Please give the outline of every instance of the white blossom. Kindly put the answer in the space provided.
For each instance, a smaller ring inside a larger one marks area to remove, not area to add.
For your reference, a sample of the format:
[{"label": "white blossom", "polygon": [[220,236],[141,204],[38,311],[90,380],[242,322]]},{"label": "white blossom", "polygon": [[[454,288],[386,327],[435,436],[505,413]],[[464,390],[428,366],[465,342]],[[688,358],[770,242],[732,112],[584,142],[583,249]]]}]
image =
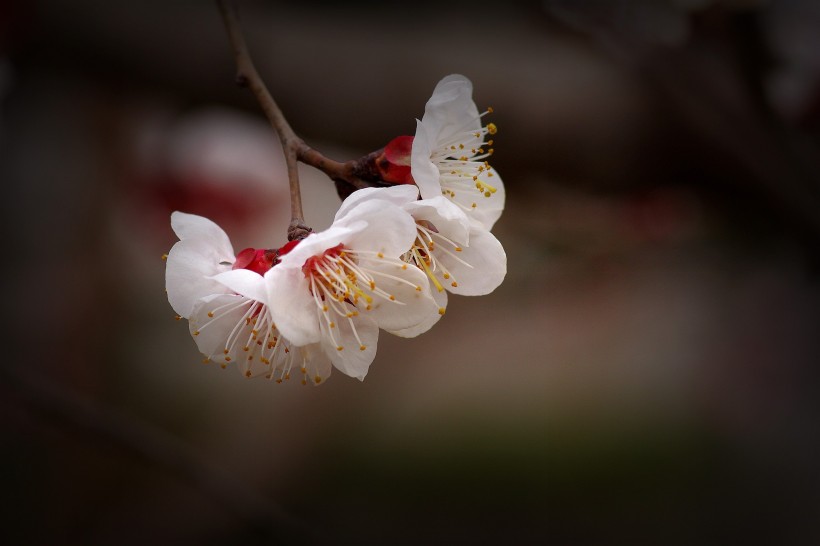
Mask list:
[{"label": "white blossom", "polygon": [[[326,231],[309,235],[282,257],[281,262],[266,273],[268,300],[276,303],[271,309],[273,318],[284,335],[299,346],[319,342],[335,366],[348,375],[363,380],[375,356],[379,328],[395,332],[413,329],[414,336],[429,328],[419,329],[419,325],[426,324],[431,316],[438,316],[438,307],[431,296],[426,276],[419,270],[400,259],[412,246],[416,236],[415,221],[399,207],[385,201],[367,201],[350,207],[347,200],[343,206],[346,214],[338,217]],[[358,192],[354,192],[348,199],[356,200]],[[416,187],[404,186],[414,192]]]},{"label": "white blossom", "polygon": [[496,134],[496,127],[492,122],[483,127],[481,118],[492,109],[480,114],[472,98],[472,83],[466,77],[454,74],[443,78],[437,85],[426,105],[423,118],[418,122],[411,153],[411,174],[423,198],[428,199],[443,195],[463,210],[467,216],[489,230],[500,216],[504,208],[505,192],[501,178],[488,161],[493,152],[493,141],[485,138]]},{"label": "white blossom", "polygon": [[189,320],[189,330],[206,361],[219,363],[223,368],[234,364],[247,377],[262,375],[278,382],[290,378],[291,371],[295,369],[302,373],[302,382],[321,383],[330,373],[331,363],[318,345],[295,346],[282,336],[273,322],[268,303],[263,272],[274,264],[274,258],[265,259],[265,251],[246,250],[240,253],[240,260],[235,257],[230,241],[222,229],[206,218],[174,211],[172,215],[172,227],[180,239],[168,253],[166,267],[166,289],[170,303],[179,316]]},{"label": "white blossom", "polygon": [[[429,280],[431,292],[439,308],[439,314],[444,315],[447,304],[447,293],[474,296],[488,294],[497,288],[506,276],[507,264],[506,255],[500,242],[491,233],[476,222],[470,220],[460,208],[442,196],[417,201],[415,188],[404,186],[395,186],[390,188],[374,188],[357,191],[349,197],[337,213],[337,220],[365,202],[382,202],[399,206],[412,217],[416,225],[416,236],[412,246],[401,256],[404,261],[415,266],[426,274]],[[426,330],[436,322],[437,317],[428,317],[428,322],[395,333],[408,336],[420,333],[416,329]]]}]

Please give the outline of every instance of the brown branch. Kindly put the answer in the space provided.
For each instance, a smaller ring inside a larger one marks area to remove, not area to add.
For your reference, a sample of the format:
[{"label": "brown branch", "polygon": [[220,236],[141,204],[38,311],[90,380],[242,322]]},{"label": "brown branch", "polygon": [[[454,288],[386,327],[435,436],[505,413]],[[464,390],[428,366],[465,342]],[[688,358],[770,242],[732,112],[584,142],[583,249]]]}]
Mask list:
[{"label": "brown branch", "polygon": [[360,179],[356,174],[356,161],[341,163],[330,159],[308,146],[292,129],[262,80],[253,63],[239,24],[236,8],[231,0],[216,0],[228,33],[237,66],[236,82],[241,86],[250,88],[269,121],[279,136],[285,156],[291,195],[291,221],[288,231],[288,240],[302,239],[312,231],[304,222],[297,165],[298,160],[319,169],[336,182],[349,185],[354,189],[369,187],[368,183]]}]

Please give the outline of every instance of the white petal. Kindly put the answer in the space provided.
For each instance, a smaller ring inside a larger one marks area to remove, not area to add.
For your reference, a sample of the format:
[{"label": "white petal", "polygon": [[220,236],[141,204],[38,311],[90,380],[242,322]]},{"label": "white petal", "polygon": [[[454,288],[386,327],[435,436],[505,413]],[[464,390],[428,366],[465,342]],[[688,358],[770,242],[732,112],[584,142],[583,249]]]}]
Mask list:
[{"label": "white petal", "polygon": [[332,364],[330,359],[325,352],[321,343],[315,343],[301,347],[294,347],[290,350],[297,352],[299,357],[306,372],[304,380],[315,385],[321,384],[329,378],[332,368]]},{"label": "white petal", "polygon": [[229,338],[241,339],[247,337],[241,332],[246,328],[245,319],[251,316],[249,312],[254,302],[243,296],[232,294],[207,296],[198,301],[193,310],[190,320],[189,327],[199,350],[208,357],[217,362],[226,362],[234,362],[238,360],[237,351],[242,349],[243,344],[235,343],[228,343]]},{"label": "white petal", "polygon": [[[484,295],[490,293],[501,284],[505,277],[507,269],[507,261],[505,252],[500,242],[488,231],[479,227],[473,227],[469,236],[470,245],[463,247],[461,251],[457,252],[443,243],[437,246],[435,253],[437,260],[449,270],[452,276],[450,280],[439,279],[447,290],[455,294],[468,295]],[[453,287],[451,281],[457,281],[457,286]]]},{"label": "white petal", "polygon": [[350,221],[354,219],[363,219],[368,223],[364,228],[351,232],[350,236],[345,242],[346,246],[353,250],[365,250],[380,252],[389,257],[396,257],[400,256],[410,249],[416,237],[416,224],[412,217],[403,209],[385,201],[368,201],[360,204],[345,217],[342,222]]},{"label": "white petal", "polygon": [[480,129],[481,123],[478,110],[472,99],[473,84],[465,77],[455,74],[443,78],[437,85],[431,97],[425,107],[425,113],[422,120],[433,131],[431,135],[435,144],[432,149],[438,148],[442,144],[455,138],[468,149],[479,147],[482,139],[471,135]]},{"label": "white petal", "polygon": [[440,172],[438,168],[431,160],[433,149],[435,145],[434,139],[435,137],[421,121],[417,121],[417,128],[412,146],[411,155],[411,173],[423,199],[433,198],[441,195]]},{"label": "white petal", "polygon": [[387,201],[396,205],[401,206],[407,203],[415,201],[418,197],[418,188],[412,185],[403,184],[385,188],[368,188],[357,190],[345,199],[340,208],[336,214],[334,222],[344,217],[354,209],[358,204],[372,200],[380,200]]},{"label": "white petal", "polygon": [[264,277],[267,290],[267,299],[273,321],[284,337],[297,346],[318,342],[321,338],[319,323],[318,311],[315,300],[311,294],[309,283],[300,267],[283,267],[279,264],[269,270]]},{"label": "white petal", "polygon": [[171,224],[172,228],[180,240],[192,239],[196,238],[208,240],[218,253],[229,255],[233,260],[234,254],[233,249],[229,239],[225,232],[216,224],[208,219],[200,216],[174,211],[171,216]]},{"label": "white petal", "polygon": [[[323,338],[323,347],[335,366],[343,373],[351,377],[363,380],[367,373],[370,365],[375,357],[378,338],[378,326],[371,319],[361,316],[340,320],[333,329],[333,338],[330,337],[328,325],[322,325],[326,332]],[[334,338],[337,344],[333,345]]]},{"label": "white petal", "polygon": [[264,277],[256,272],[245,269],[238,269],[223,272],[217,275],[213,276],[213,280],[217,281],[234,292],[257,301],[267,303],[267,296]]},{"label": "white petal", "polygon": [[[454,190],[455,196],[452,200],[458,204],[464,210],[468,217],[482,225],[485,229],[490,230],[501,215],[505,205],[505,189],[501,178],[493,168],[493,176],[488,178],[484,172],[478,179],[491,185],[497,190],[488,197],[476,188]],[[442,181],[442,188],[452,189],[446,181]]]},{"label": "white petal", "polygon": [[438,313],[429,315],[425,321],[413,327],[400,330],[385,330],[392,334],[406,338],[410,338],[415,337],[427,331],[439,321],[444,314],[447,307],[448,297],[448,293],[444,291],[439,292],[430,280],[430,286],[431,294],[435,302],[439,309]]},{"label": "white petal", "polygon": [[460,244],[465,245],[469,243],[470,222],[463,210],[443,196],[440,195],[431,199],[426,199],[407,204],[404,208],[417,220],[425,220],[431,223],[444,236]]},{"label": "white petal", "polygon": [[169,302],[174,310],[182,317],[189,318],[197,300],[208,295],[225,293],[229,290],[223,285],[210,278],[214,275],[229,270],[234,260],[234,255],[226,255],[218,248],[212,245],[208,240],[200,238],[181,240],[175,244],[169,252],[166,262],[166,288]]},{"label": "white petal", "polygon": [[364,260],[359,264],[363,269],[370,270],[377,288],[385,292],[395,299],[373,295],[372,310],[363,312],[377,323],[379,327],[392,331],[400,331],[427,323],[433,315],[439,315],[439,309],[430,293],[429,282],[425,274],[416,267],[412,266],[402,269],[403,262],[383,260]]}]

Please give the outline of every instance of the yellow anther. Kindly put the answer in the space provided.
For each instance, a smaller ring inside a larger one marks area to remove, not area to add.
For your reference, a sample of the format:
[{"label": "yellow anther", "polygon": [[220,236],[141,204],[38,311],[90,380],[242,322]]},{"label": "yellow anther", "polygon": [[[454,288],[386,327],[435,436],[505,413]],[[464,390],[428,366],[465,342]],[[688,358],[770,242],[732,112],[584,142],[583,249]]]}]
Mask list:
[{"label": "yellow anther", "polygon": [[440,307],[438,311],[440,315],[444,315],[446,311],[447,310],[443,307]]},{"label": "yellow anther", "polygon": [[403,264],[401,267],[402,270],[406,270],[407,268],[407,264]]},{"label": "yellow anther", "polygon": [[497,128],[495,124],[493,123],[489,123],[486,127],[489,134],[493,135],[497,133]]},{"label": "yellow anther", "polygon": [[326,305],[324,305],[322,309],[324,313],[325,312],[328,312],[328,306]]},{"label": "yellow anther", "polygon": [[380,252],[376,255],[380,258],[384,258],[384,254],[381,252]]},{"label": "yellow anther", "polygon": [[493,106],[492,108],[491,106],[487,108],[487,112],[489,113],[493,113],[494,111]]},{"label": "yellow anther", "polygon": [[252,374],[250,370],[249,370],[245,372],[245,376],[248,378],[250,378]]},{"label": "yellow anther", "polygon": [[244,346],[243,349],[243,351],[247,352],[248,350],[249,352],[249,348],[248,346]]},{"label": "yellow anther", "polygon": [[455,250],[457,252],[462,252],[463,249],[460,247],[455,247],[454,251]]},{"label": "yellow anther", "polygon": [[201,363],[206,364],[211,362],[210,358],[206,358],[201,361],[203,362]]},{"label": "yellow anther", "polygon": [[209,318],[213,318],[214,317],[214,313],[212,312],[208,312],[207,315]]},{"label": "yellow anther", "polygon": [[192,333],[193,336],[197,336],[201,333],[197,330]]},{"label": "yellow anther", "polygon": [[230,362],[232,360],[231,357],[227,356],[226,355],[225,360],[226,362]]},{"label": "yellow anther", "polygon": [[318,384],[322,381],[322,378],[318,375],[314,377],[314,381],[317,385]]},{"label": "yellow anther", "polygon": [[489,197],[491,196],[491,192],[490,191],[486,191],[484,194],[485,197]]},{"label": "yellow anther", "polygon": [[183,318],[179,315],[175,315],[174,318],[174,319],[178,321],[182,319]]},{"label": "yellow anther", "polygon": [[458,287],[458,283],[454,281],[451,284],[452,287]]},{"label": "yellow anther", "polygon": [[444,273],[443,276],[444,279],[448,279],[450,278],[450,274],[448,273]]},{"label": "yellow anther", "polygon": [[364,345],[360,345],[360,351],[365,351],[367,347]]},{"label": "yellow anther", "polygon": [[223,363],[221,364],[220,365],[220,366],[222,369],[226,369],[227,365]]},{"label": "yellow anther", "polygon": [[168,256],[168,254],[163,254],[162,253],[161,258],[163,261],[167,260]]},{"label": "yellow anther", "polygon": [[282,383],[282,379],[280,378],[278,378],[275,380],[277,384],[281,384]]},{"label": "yellow anther", "polygon": [[464,144],[459,144],[459,149],[464,149]]},{"label": "yellow anther", "polygon": [[335,322],[330,322],[329,325],[330,328],[335,328]]},{"label": "yellow anther", "polygon": [[229,350],[228,349],[224,349],[223,352],[223,354],[227,355],[229,352]]},{"label": "yellow anther", "polygon": [[422,287],[420,286],[416,286],[416,291],[420,292],[422,291]]},{"label": "yellow anther", "polygon": [[337,346],[337,351],[341,351],[345,348],[342,346]]},{"label": "yellow anther", "polygon": [[390,295],[389,297],[390,301],[395,301],[396,299],[394,295]]}]

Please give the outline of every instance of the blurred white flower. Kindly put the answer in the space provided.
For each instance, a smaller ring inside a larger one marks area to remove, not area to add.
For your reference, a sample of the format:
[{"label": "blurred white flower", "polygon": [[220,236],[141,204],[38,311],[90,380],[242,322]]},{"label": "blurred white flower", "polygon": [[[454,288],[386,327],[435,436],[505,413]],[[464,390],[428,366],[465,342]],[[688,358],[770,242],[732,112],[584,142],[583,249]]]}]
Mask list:
[{"label": "blurred white flower", "polygon": [[[422,333],[418,326],[427,322],[429,317],[438,315],[438,308],[431,295],[425,275],[417,268],[408,266],[401,258],[413,245],[416,235],[415,221],[399,207],[385,201],[366,201],[351,207],[343,205],[344,211],[327,230],[310,235],[296,244],[282,249],[281,262],[266,273],[268,300],[276,303],[271,308],[272,317],[283,334],[294,343],[301,345],[319,343],[336,367],[351,377],[364,378],[375,356],[379,328],[394,332],[416,328],[412,335]],[[415,187],[404,186],[415,193]]]},{"label": "blurred white flower", "polygon": [[316,344],[297,348],[281,335],[273,322],[268,304],[263,274],[276,263],[276,252],[246,248],[235,257],[230,241],[222,229],[206,218],[174,211],[171,218],[172,227],[180,240],[172,248],[167,257],[166,272],[166,288],[171,305],[180,317],[189,319],[189,329],[199,349],[209,361],[219,362],[224,368],[233,363],[247,377],[262,375],[280,382],[289,378],[292,369],[297,368],[303,375],[302,383],[319,383],[330,375],[331,363]]},{"label": "blurred white flower", "polygon": [[471,218],[490,230],[504,209],[505,192],[502,180],[487,160],[493,152],[491,140],[485,141],[485,136],[496,134],[496,127],[492,122],[483,127],[481,117],[492,110],[479,114],[472,97],[472,83],[465,76],[451,75],[440,80],[426,105],[423,119],[417,122],[417,130],[412,144],[411,163],[412,176],[424,200],[443,195],[461,208]]}]

